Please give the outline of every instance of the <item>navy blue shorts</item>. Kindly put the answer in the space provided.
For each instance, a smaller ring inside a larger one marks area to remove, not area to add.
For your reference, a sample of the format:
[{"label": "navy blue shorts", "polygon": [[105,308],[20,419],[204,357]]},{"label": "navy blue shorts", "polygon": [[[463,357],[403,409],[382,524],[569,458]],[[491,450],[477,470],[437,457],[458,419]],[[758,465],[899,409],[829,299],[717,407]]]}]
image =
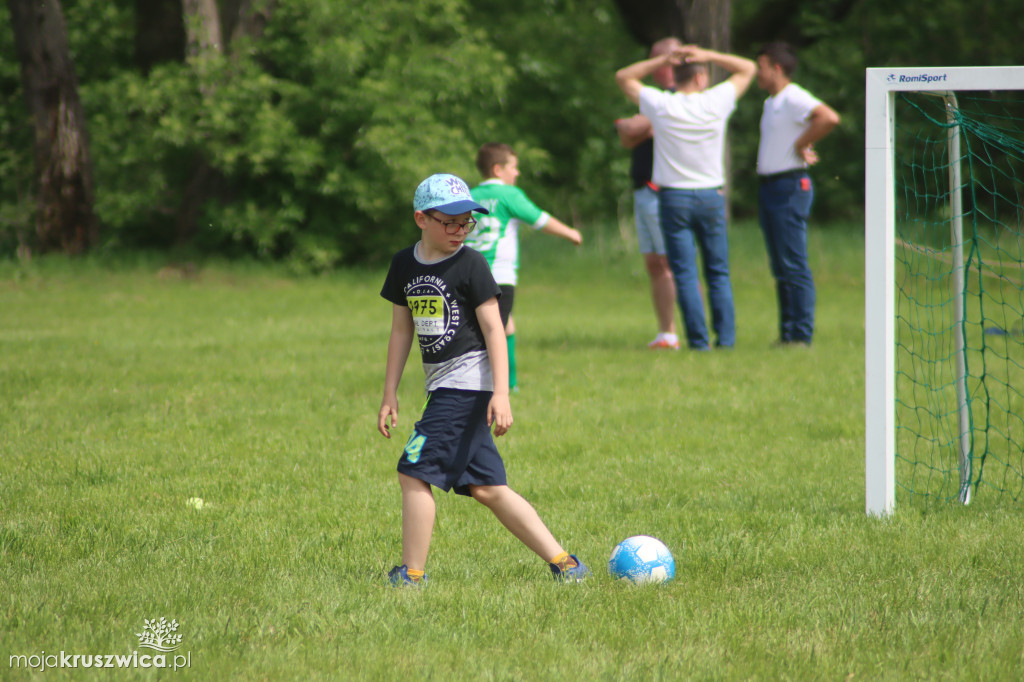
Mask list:
[{"label": "navy blue shorts", "polygon": [[470,495],[469,486],[506,485],[506,472],[486,421],[487,409],[491,396],[490,392],[438,389],[431,393],[422,417],[417,423],[398,463],[397,470],[401,473],[425,482],[447,492],[451,490],[460,495]]}]

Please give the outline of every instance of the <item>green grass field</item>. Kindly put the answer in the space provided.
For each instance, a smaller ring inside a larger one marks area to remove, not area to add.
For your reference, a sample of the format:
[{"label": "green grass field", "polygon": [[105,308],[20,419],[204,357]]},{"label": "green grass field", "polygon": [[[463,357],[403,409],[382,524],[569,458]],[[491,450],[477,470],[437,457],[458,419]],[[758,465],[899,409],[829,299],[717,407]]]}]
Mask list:
[{"label": "green grass field", "polygon": [[[1011,680],[1024,678],[1024,556],[1021,506],[987,493],[970,506],[905,504],[887,521],[864,516],[863,239],[859,224],[812,232],[811,249],[818,287],[818,335],[812,349],[772,349],[777,308],[757,225],[743,222],[731,230],[739,338],[733,352],[650,352],[653,317],[640,257],[607,229],[579,250],[537,234],[525,240],[517,309],[520,392],[513,397],[514,428],[499,442],[512,486],[532,502],[562,543],[596,569],[592,580],[577,586],[553,584],[546,567],[471,499],[441,494],[426,591],[390,589],[383,576],[400,557],[400,499],[394,466],[423,402],[421,369],[412,358],[401,386],[401,421],[392,442],[375,432],[391,311],[379,294],[382,269],[299,279],[269,267],[208,265],[186,279],[145,259],[104,268],[98,260],[0,264],[0,679],[155,679],[158,670],[20,669],[12,656],[143,654],[138,637],[146,619],[176,619],[189,666],[161,679],[236,680],[568,680]],[[677,578],[669,585],[637,587],[612,581],[604,568],[614,544],[634,533],[656,535],[676,554]]]}]

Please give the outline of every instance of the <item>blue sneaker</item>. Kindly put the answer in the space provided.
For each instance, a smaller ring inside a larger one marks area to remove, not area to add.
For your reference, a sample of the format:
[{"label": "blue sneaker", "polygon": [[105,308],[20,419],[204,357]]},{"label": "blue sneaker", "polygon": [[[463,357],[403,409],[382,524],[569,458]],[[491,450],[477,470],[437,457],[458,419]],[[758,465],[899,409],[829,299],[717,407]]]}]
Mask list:
[{"label": "blue sneaker", "polygon": [[591,573],[589,568],[574,555],[568,557],[575,562],[576,566],[561,566],[557,564],[549,564],[554,580],[562,582],[581,582]]},{"label": "blue sneaker", "polygon": [[425,585],[427,581],[426,573],[421,580],[415,580],[408,575],[406,564],[401,566],[396,566],[387,574],[391,585],[397,587],[411,586],[412,587],[420,587]]}]

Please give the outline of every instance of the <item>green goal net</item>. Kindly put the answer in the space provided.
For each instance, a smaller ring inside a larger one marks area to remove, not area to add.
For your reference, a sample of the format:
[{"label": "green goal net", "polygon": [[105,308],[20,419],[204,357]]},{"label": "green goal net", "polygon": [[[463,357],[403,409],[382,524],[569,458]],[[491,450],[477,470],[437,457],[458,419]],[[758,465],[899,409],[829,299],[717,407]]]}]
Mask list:
[{"label": "green goal net", "polygon": [[895,91],[892,106],[892,186],[894,222],[894,397],[895,485],[897,494],[909,500],[970,502],[993,494],[1019,500],[1024,496],[1024,91],[940,91]]}]

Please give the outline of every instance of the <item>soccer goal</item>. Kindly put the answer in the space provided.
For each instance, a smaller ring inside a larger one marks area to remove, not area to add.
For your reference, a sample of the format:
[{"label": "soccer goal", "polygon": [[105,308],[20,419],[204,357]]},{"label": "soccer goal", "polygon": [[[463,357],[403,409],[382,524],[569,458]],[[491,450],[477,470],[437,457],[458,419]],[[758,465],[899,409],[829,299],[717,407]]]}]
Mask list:
[{"label": "soccer goal", "polygon": [[897,489],[902,500],[967,504],[984,496],[1024,497],[1024,67],[868,68],[866,75],[865,162],[865,328],[866,510],[869,515],[885,516],[894,512]]}]

